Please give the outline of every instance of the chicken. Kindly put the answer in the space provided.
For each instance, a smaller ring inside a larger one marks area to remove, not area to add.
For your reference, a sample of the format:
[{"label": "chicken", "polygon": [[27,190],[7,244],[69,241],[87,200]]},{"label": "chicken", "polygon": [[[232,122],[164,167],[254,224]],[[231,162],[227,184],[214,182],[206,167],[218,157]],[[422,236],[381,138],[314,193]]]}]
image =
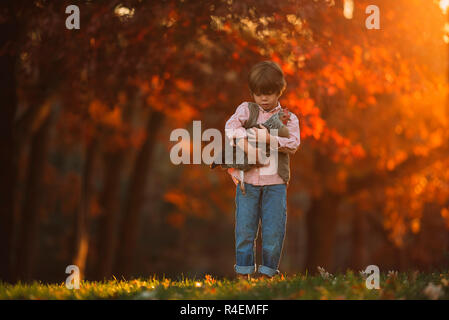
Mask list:
[{"label": "chicken", "polygon": [[[243,194],[246,194],[244,186],[244,172],[249,170],[254,167],[264,166],[266,164],[260,163],[257,159],[255,164],[248,164],[248,155],[241,151],[243,155],[243,163],[237,163],[236,158],[237,153],[237,149],[236,144],[234,138],[234,142],[232,150],[232,161],[230,164],[228,158],[228,163],[226,163],[225,154],[224,152],[220,152],[214,159],[210,166],[211,170],[219,166],[223,170],[230,168],[234,168],[240,170],[241,184],[240,182],[241,189]],[[254,126],[255,127],[263,128],[264,127],[270,131],[270,129],[278,129],[278,136],[283,137],[289,137],[289,131],[286,125],[290,117],[290,115],[287,109],[281,109],[281,111],[271,116],[268,120],[261,124]],[[265,153],[268,158],[270,154],[269,146],[265,146]],[[247,128],[248,131],[252,128]]]}]

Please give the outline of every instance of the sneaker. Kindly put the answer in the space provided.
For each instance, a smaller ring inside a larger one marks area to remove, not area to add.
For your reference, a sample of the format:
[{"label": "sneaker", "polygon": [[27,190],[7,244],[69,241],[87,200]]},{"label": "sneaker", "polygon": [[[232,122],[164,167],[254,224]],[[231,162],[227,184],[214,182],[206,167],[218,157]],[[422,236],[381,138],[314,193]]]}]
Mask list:
[{"label": "sneaker", "polygon": [[272,277],[262,273],[259,273],[259,277],[258,278],[259,280],[263,280],[267,279],[268,280],[274,278]]},{"label": "sneaker", "polygon": [[245,280],[250,281],[251,279],[251,278],[250,274],[243,274],[237,273],[236,278],[238,280]]}]

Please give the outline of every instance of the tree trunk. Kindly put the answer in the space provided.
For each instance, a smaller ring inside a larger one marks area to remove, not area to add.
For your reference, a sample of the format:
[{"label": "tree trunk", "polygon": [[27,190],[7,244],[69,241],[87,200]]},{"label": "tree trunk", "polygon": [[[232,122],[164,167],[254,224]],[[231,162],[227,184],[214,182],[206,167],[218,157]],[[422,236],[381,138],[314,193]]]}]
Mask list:
[{"label": "tree trunk", "polygon": [[106,172],[106,179],[103,194],[101,200],[102,214],[99,220],[98,245],[98,255],[97,272],[96,277],[100,279],[112,277],[118,236],[117,235],[120,209],[120,180],[124,157],[123,150],[112,154],[108,154],[105,158]]},{"label": "tree trunk", "polygon": [[164,118],[162,113],[157,111],[153,111],[149,118],[147,126],[147,137],[137,157],[131,176],[130,184],[125,204],[124,219],[121,225],[121,239],[118,251],[117,269],[120,274],[127,276],[130,272],[133,265],[134,254],[139,233],[138,224],[139,215],[142,204],[142,199],[146,188],[147,178],[150,171],[151,160],[154,147],[154,141]]},{"label": "tree trunk", "polygon": [[75,236],[74,253],[72,261],[79,269],[80,278],[84,279],[86,266],[86,262],[89,246],[88,219],[90,206],[93,190],[93,176],[98,145],[96,139],[88,144],[86,152],[85,162],[83,171],[81,196],[79,208],[78,207],[75,223]]},{"label": "tree trunk", "polygon": [[334,245],[336,233],[337,218],[337,211],[341,196],[327,189],[326,180],[329,176],[335,175],[335,164],[327,156],[317,152],[315,155],[314,164],[316,172],[320,175],[320,181],[322,181],[322,190],[321,195],[312,197],[310,209],[308,210],[306,218],[307,234],[307,241],[306,245],[307,249],[305,265],[309,273],[315,273],[318,266],[325,268],[326,270],[333,271],[333,263]]},{"label": "tree trunk", "polygon": [[352,235],[352,245],[351,264],[351,268],[357,271],[364,270],[367,266],[365,265],[366,259],[366,253],[365,255],[366,248],[364,238],[366,231],[366,220],[364,211],[353,212]]},{"label": "tree trunk", "polygon": [[17,41],[18,35],[18,25],[14,14],[10,15],[6,14],[7,19],[0,21],[0,50],[3,52],[0,56],[0,85],[2,89],[0,91],[0,100],[2,104],[2,115],[0,118],[0,139],[1,143],[0,154],[0,175],[2,180],[0,184],[0,252],[1,259],[0,264],[0,281],[9,282],[13,282],[12,271],[12,248],[14,212],[14,192],[16,184],[16,167],[14,146],[13,125],[17,107],[16,84],[16,68],[17,54],[13,50],[7,51],[6,46]]},{"label": "tree trunk", "polygon": [[51,112],[33,137],[31,143],[31,151],[30,153],[24,204],[19,230],[19,236],[17,252],[17,259],[15,268],[17,280],[21,279],[26,281],[32,279],[32,271],[35,253],[37,249],[35,245],[37,240],[39,213],[43,196],[42,192],[43,190],[42,183],[45,167],[49,142],[48,138],[53,116]]},{"label": "tree trunk", "polygon": [[311,207],[307,215],[307,250],[306,267],[309,273],[313,273],[317,271],[318,266],[322,267],[327,270],[333,271],[333,253],[337,220],[338,195],[330,193],[325,193],[319,198],[314,198],[312,201]]}]

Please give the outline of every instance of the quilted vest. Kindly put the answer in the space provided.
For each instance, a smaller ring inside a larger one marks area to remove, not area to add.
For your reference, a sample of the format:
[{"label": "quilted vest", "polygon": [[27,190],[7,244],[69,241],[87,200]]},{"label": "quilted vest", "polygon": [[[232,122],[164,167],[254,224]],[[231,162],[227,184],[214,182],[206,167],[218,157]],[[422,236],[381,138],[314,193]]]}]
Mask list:
[{"label": "quilted vest", "polygon": [[[290,178],[290,167],[289,154],[284,152],[278,152],[278,172],[279,176],[283,179],[287,186],[289,182]],[[250,114],[249,118],[243,126],[246,129],[253,128],[251,127],[257,126],[257,121],[259,113],[259,106],[253,102],[248,102]]]}]

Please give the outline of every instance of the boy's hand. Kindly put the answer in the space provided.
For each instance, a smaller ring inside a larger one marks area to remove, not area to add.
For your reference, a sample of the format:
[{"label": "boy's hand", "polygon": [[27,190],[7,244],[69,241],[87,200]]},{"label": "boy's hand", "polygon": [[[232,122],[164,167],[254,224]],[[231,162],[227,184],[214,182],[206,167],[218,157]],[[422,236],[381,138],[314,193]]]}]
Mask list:
[{"label": "boy's hand", "polygon": [[259,124],[259,128],[256,127],[254,128],[249,129],[247,133],[249,142],[255,142],[259,143],[270,144],[271,136],[267,128]]}]

